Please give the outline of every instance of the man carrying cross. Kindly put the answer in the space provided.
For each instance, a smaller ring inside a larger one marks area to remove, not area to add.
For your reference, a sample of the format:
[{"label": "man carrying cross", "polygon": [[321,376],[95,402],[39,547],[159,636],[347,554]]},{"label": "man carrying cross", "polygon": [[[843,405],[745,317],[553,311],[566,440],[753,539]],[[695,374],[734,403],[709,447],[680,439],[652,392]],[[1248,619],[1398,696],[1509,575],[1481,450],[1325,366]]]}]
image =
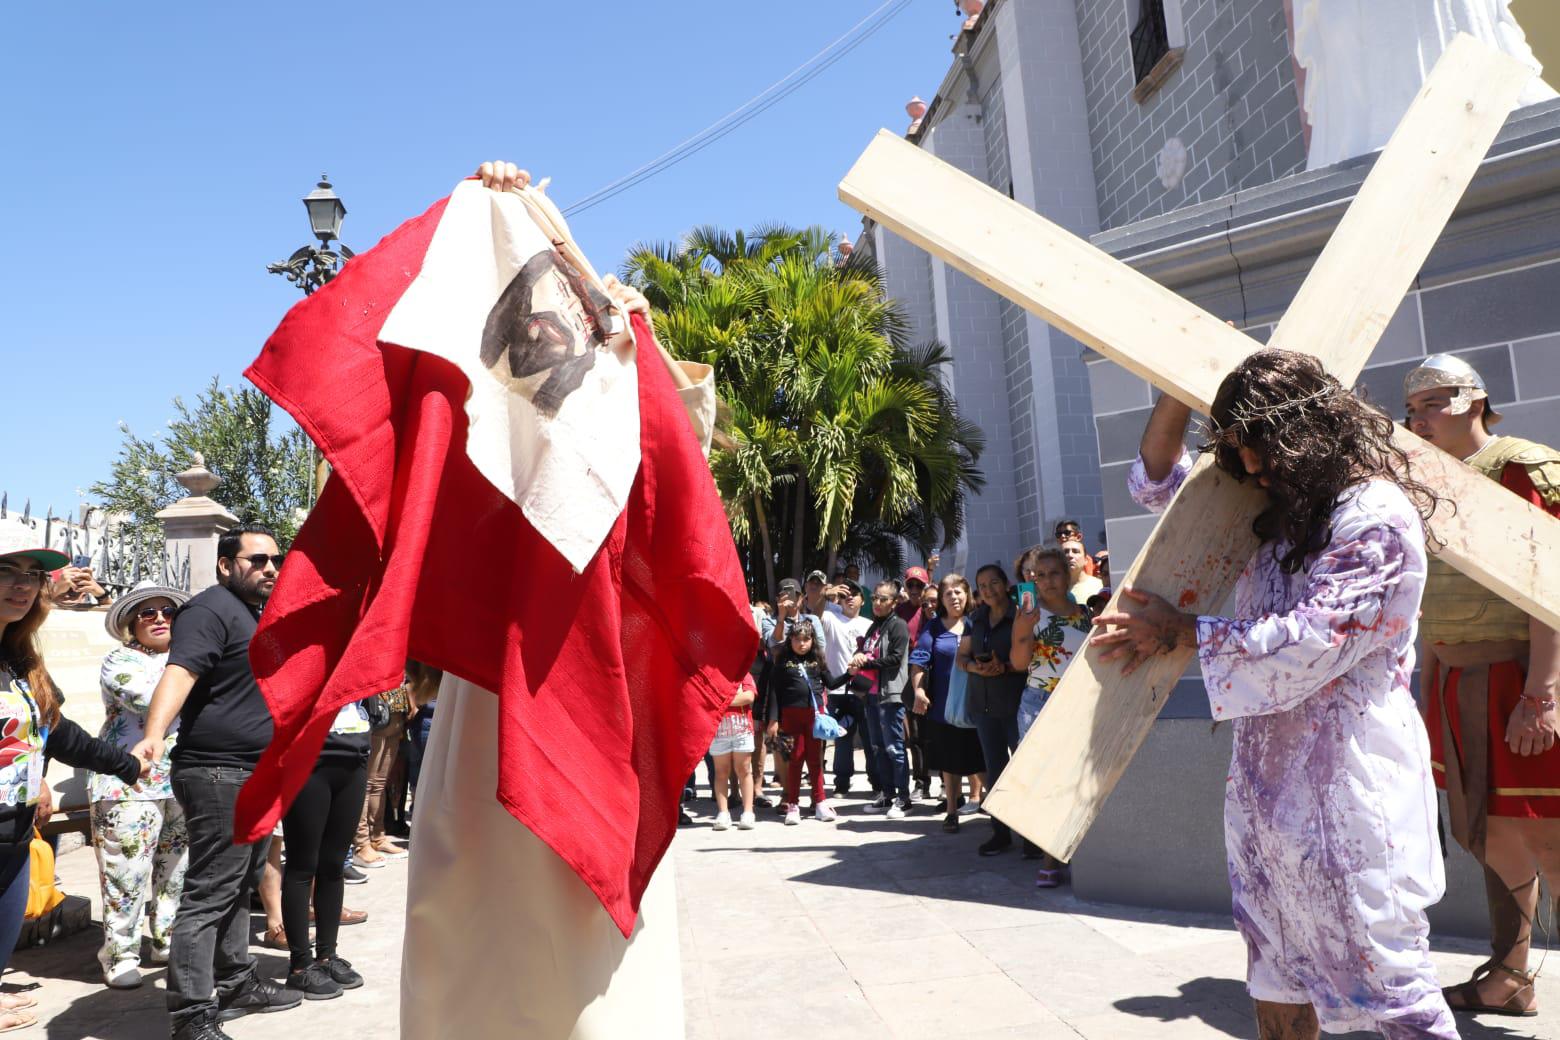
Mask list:
[{"label": "man carrying cross", "polygon": [[[1508,1015],[1536,1014],[1535,975],[1527,970],[1533,923],[1537,915],[1540,873],[1560,878],[1560,752],[1556,748],[1556,697],[1560,687],[1560,633],[1437,560],[1432,560],[1420,629],[1424,645],[1421,683],[1437,781],[1447,788],[1451,833],[1484,867],[1492,934],[1492,958],[1447,994],[1453,1009]],[[1555,516],[1560,516],[1560,451],[1519,438],[1495,435],[1489,428],[1502,418],[1493,408],[1482,377],[1464,361],[1452,355],[1434,355],[1407,374],[1403,388],[1409,430]]]},{"label": "man carrying cross", "polygon": [[[1438,497],[1412,476],[1407,455],[1392,443],[1393,423],[1355,398],[1311,356],[1264,349],[1249,356],[1222,382],[1211,410],[1211,451],[1219,468],[1239,480],[1253,478],[1266,492],[1267,506],[1253,525],[1263,544],[1238,580],[1233,617],[1195,616],[1150,593],[1125,590],[1135,609],[1109,611],[1096,620],[1103,661],[1123,658],[1129,671],[1150,656],[1195,644],[1215,720],[1234,719],[1234,753],[1226,789],[1226,849],[1236,925],[1248,944],[1248,981],[1264,1040],[1300,1040],[1328,1032],[1369,1029],[1391,1038],[1459,1036],[1428,956],[1426,911],[1445,891],[1428,743],[1409,685],[1427,563],[1424,524]],[[1193,467],[1181,446],[1190,410],[1165,395],[1151,417],[1129,483],[1135,500],[1149,509],[1164,510]]]}]

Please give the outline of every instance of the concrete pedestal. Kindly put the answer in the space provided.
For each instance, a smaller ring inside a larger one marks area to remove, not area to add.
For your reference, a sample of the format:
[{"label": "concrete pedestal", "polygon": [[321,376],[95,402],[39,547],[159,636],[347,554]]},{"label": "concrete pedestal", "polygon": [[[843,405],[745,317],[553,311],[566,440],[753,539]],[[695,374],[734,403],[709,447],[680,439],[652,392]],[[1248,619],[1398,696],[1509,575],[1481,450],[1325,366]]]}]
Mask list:
[{"label": "concrete pedestal", "polygon": [[217,542],[221,535],[238,523],[238,519],[222,505],[208,497],[210,491],[220,484],[220,479],[206,469],[203,459],[197,453],[194,466],[175,477],[191,494],[156,514],[163,526],[168,549],[173,559],[178,560],[188,556],[190,567],[190,592],[194,594],[216,584]]}]

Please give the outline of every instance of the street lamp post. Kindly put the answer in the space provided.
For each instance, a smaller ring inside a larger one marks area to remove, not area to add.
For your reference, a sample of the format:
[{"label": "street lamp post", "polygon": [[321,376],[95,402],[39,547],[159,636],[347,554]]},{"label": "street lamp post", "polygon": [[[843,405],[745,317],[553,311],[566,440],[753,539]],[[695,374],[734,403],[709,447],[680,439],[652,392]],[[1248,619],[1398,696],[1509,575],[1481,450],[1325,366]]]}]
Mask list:
[{"label": "street lamp post", "polygon": [[353,250],[338,242],[336,249],[329,248],[331,242],[337,239],[347,210],[323,173],[317,187],[303,198],[313,233],[320,241],[319,247],[311,244],[300,247],[286,261],[267,265],[268,272],[283,275],[309,295],[334,277],[343,263],[355,255]]},{"label": "street lamp post", "polygon": [[[347,211],[341,199],[335,194],[326,174],[322,174],[316,188],[302,199],[307,211],[312,232],[321,241],[319,246],[309,244],[298,249],[286,261],[267,265],[268,272],[283,275],[302,290],[306,297],[334,278],[343,264],[355,255],[349,247],[339,243],[335,250],[328,248],[331,242],[338,239],[342,223]],[[311,441],[310,454],[312,460],[309,503],[311,509],[329,473],[328,463],[322,458],[315,459],[316,448]]]}]

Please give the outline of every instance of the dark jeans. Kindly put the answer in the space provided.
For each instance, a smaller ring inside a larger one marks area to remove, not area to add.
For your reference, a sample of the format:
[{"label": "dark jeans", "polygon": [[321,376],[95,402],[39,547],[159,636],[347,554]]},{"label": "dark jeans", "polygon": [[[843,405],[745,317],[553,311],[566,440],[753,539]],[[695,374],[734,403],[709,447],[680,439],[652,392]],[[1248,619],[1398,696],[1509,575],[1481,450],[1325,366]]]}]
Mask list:
[{"label": "dark jeans", "polygon": [[173,792],[185,814],[189,837],[189,862],[172,937],[171,961],[167,975],[167,1002],[174,1031],[193,1019],[216,1013],[218,1000],[232,994],[254,975],[254,962],[248,953],[250,896],[264,868],[270,837],[248,846],[233,843],[234,808],[239,792],[252,771],[233,767],[175,767],[171,777]]},{"label": "dark jeans", "polygon": [[835,767],[836,785],[840,782],[841,761],[846,762],[845,773],[847,779],[854,775],[854,748],[859,745],[862,749],[868,781],[873,791],[882,792],[889,786],[880,771],[882,741],[879,728],[874,721],[876,698],[858,696],[849,694],[853,702],[850,709],[854,714],[854,720],[844,739],[837,740],[835,750]]},{"label": "dark jeans", "polygon": [[410,747],[407,756],[407,771],[408,785],[414,795],[433,721],[434,706],[430,704],[420,709],[413,718],[409,728]]},{"label": "dark jeans", "polygon": [[[290,952],[290,968],[305,968],[315,954],[321,960],[335,956],[344,896],[344,863],[351,847],[366,798],[367,760],[349,762],[325,760],[317,764],[282,822],[286,857],[282,886],[282,914]],[[316,921],[316,937],[312,952],[309,940],[309,914],[311,891]]]},{"label": "dark jeans", "polygon": [[907,731],[906,744],[910,759],[910,772],[913,783],[923,789],[929,789],[930,775],[925,755],[927,741],[926,736],[925,716],[909,712],[906,716],[906,727]]},{"label": "dark jeans", "polygon": [[20,933],[29,893],[30,871],[30,844],[25,842],[10,848],[0,860],[0,968],[7,965]]},{"label": "dark jeans", "polygon": [[[1011,752],[1017,749],[1020,737],[1016,711],[1009,715],[976,714],[974,718],[976,731],[986,764],[986,790],[990,790],[996,783],[1009,760]],[[998,837],[1012,837],[1007,825],[992,817],[994,834]]]},{"label": "dark jeans", "polygon": [[[831,693],[827,699],[832,713],[844,720],[848,719],[849,724],[842,736],[834,740],[833,757],[833,774],[836,787],[848,789],[855,772],[855,749],[859,739],[864,748],[868,746],[865,738],[858,737],[858,732],[863,729],[865,712],[861,701],[852,694]],[[869,752],[866,761],[867,773],[875,788],[876,764]]]},{"label": "dark jeans", "polygon": [[909,801],[909,775],[905,744],[905,706],[901,703],[884,703],[880,697],[869,697],[867,707],[867,730],[877,748],[877,774],[885,794],[905,802]]}]

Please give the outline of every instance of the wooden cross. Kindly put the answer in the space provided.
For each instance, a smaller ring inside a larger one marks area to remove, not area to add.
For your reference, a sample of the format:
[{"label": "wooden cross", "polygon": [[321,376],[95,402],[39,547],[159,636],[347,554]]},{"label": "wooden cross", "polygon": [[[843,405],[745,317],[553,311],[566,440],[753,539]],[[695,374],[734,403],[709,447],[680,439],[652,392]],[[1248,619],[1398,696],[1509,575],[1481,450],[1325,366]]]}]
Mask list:
[{"label": "wooden cross", "polygon": [[[1206,415],[1223,377],[1260,344],[1074,235],[888,131],[881,131],[839,186],[841,200]],[[1465,35],[1448,47],[1364,182],[1270,339],[1269,346],[1312,352],[1345,386],[1354,382],[1533,72]],[[1126,677],[1115,664],[1103,665],[1091,644],[1072,664],[985,803],[994,814],[1063,861],[1072,855],[1195,654],[1195,647],[1152,658]],[[1460,570],[1551,626],[1560,627],[1560,522],[1400,427],[1395,442],[1410,454],[1417,477],[1457,506],[1433,517],[1442,556]],[[1159,593],[1183,610],[1205,613],[1219,611],[1258,544],[1250,526],[1263,501],[1263,491],[1225,475],[1204,456],[1180,490],[1121,584]],[[1117,594],[1110,609],[1132,610]]]}]

